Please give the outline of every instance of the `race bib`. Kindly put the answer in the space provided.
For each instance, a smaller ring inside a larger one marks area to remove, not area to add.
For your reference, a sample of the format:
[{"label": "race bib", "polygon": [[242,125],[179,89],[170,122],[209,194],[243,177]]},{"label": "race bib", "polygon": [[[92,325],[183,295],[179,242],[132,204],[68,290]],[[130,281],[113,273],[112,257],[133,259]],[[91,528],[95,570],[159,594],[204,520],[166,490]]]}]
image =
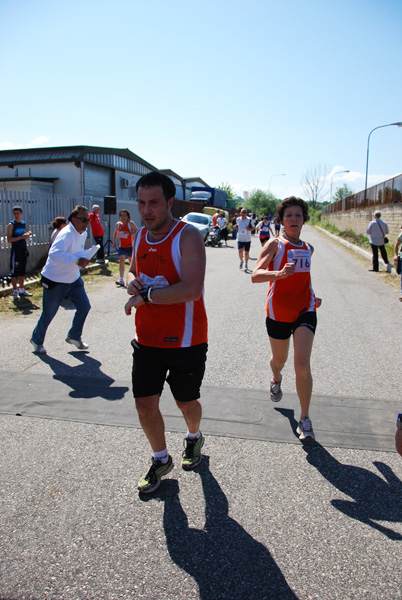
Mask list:
[{"label": "race bib", "polygon": [[296,272],[309,272],[311,264],[310,263],[310,254],[309,250],[301,249],[292,249],[287,251],[287,262],[295,264]]}]

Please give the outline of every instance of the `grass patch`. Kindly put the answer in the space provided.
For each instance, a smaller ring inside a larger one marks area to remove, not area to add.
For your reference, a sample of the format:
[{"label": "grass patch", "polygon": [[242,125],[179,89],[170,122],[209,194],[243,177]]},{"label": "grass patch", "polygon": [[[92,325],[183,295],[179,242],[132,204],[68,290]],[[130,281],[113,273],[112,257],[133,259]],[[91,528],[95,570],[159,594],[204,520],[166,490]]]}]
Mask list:
[{"label": "grass patch", "polygon": [[[344,230],[340,230],[335,226],[328,221],[323,220],[315,224],[335,235],[344,239],[353,244],[366,250],[371,251],[371,246],[368,237],[362,234],[359,234],[350,229]],[[385,245],[389,260],[393,261],[392,260],[394,255],[394,244],[389,243]]]},{"label": "grass patch", "polygon": [[[42,309],[42,295],[43,289],[39,282],[30,284],[29,281],[33,279],[40,278],[40,271],[26,278],[27,286],[27,290],[33,295],[29,297],[21,297],[16,301],[12,294],[0,297],[0,315],[6,317],[14,315],[28,315],[36,312],[40,313]],[[87,290],[93,286],[104,283],[108,279],[113,279],[118,276],[119,270],[119,264],[112,259],[108,264],[102,265],[95,270],[86,272],[82,274]],[[126,264],[125,274],[128,270],[128,264]]]}]

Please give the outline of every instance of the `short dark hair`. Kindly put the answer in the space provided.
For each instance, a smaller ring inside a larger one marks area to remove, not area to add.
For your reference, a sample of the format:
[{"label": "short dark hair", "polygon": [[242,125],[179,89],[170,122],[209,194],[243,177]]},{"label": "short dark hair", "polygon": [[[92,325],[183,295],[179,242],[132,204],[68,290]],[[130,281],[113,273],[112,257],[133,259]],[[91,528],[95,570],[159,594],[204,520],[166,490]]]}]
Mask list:
[{"label": "short dark hair", "polygon": [[68,218],[68,219],[71,223],[72,219],[72,218],[77,217],[78,213],[81,211],[89,212],[87,208],[84,206],[80,205],[76,205],[69,215]]},{"label": "short dark hair", "polygon": [[140,187],[146,188],[155,187],[161,187],[166,200],[167,202],[170,198],[174,198],[176,194],[176,187],[172,180],[167,176],[163,174],[158,171],[151,171],[139,179],[136,184],[136,192],[138,193]]},{"label": "short dark hair", "polygon": [[119,212],[119,217],[121,217],[121,213],[127,213],[128,218],[131,219],[131,215],[128,209],[121,209]]},{"label": "short dark hair", "polygon": [[306,202],[300,198],[294,196],[286,198],[277,206],[276,213],[276,217],[278,222],[282,223],[284,214],[286,208],[293,206],[298,206],[302,209],[303,215],[303,221],[304,223],[309,220],[308,210],[308,206]]},{"label": "short dark hair", "polygon": [[22,213],[23,211],[21,206],[14,206],[12,210],[12,212],[16,211],[16,210],[21,212]]}]

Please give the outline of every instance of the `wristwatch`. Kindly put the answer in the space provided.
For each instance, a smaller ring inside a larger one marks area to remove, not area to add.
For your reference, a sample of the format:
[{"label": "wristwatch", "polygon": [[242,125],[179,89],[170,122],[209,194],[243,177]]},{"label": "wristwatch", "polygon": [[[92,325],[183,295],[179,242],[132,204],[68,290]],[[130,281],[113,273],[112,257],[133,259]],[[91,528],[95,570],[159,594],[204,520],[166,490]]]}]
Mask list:
[{"label": "wristwatch", "polygon": [[150,302],[151,303],[153,302],[151,296],[151,292],[153,288],[150,286],[144,286],[139,292],[139,294],[146,303]]},{"label": "wristwatch", "polygon": [[402,430],[402,413],[400,413],[399,415],[398,413],[397,422],[397,428]]},{"label": "wristwatch", "polygon": [[139,294],[146,303],[147,303],[150,301],[148,295],[148,294],[150,287],[148,286],[144,286],[139,292]]}]

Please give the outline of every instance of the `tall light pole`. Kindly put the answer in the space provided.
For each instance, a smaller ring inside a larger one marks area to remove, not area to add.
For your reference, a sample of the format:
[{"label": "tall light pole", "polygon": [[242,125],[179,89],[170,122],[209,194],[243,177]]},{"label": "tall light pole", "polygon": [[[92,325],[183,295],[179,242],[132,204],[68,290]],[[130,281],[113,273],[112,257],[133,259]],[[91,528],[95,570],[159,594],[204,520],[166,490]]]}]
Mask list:
[{"label": "tall light pole", "polygon": [[334,173],[331,178],[330,191],[330,202],[332,202],[332,185],[334,176],[341,173],[348,173],[351,171],[349,170],[343,170]]},{"label": "tall light pole", "polygon": [[271,182],[273,177],[280,176],[286,176],[286,174],[282,174],[284,173],[280,174],[275,174],[270,177],[269,184],[268,192],[270,192],[271,186]]},{"label": "tall light pole", "polygon": [[367,191],[368,175],[369,152],[370,135],[377,129],[392,126],[402,127],[402,122],[396,122],[394,123],[388,124],[376,127],[370,131],[368,138],[367,147],[366,168],[365,184],[364,197],[364,203],[366,200]]}]

